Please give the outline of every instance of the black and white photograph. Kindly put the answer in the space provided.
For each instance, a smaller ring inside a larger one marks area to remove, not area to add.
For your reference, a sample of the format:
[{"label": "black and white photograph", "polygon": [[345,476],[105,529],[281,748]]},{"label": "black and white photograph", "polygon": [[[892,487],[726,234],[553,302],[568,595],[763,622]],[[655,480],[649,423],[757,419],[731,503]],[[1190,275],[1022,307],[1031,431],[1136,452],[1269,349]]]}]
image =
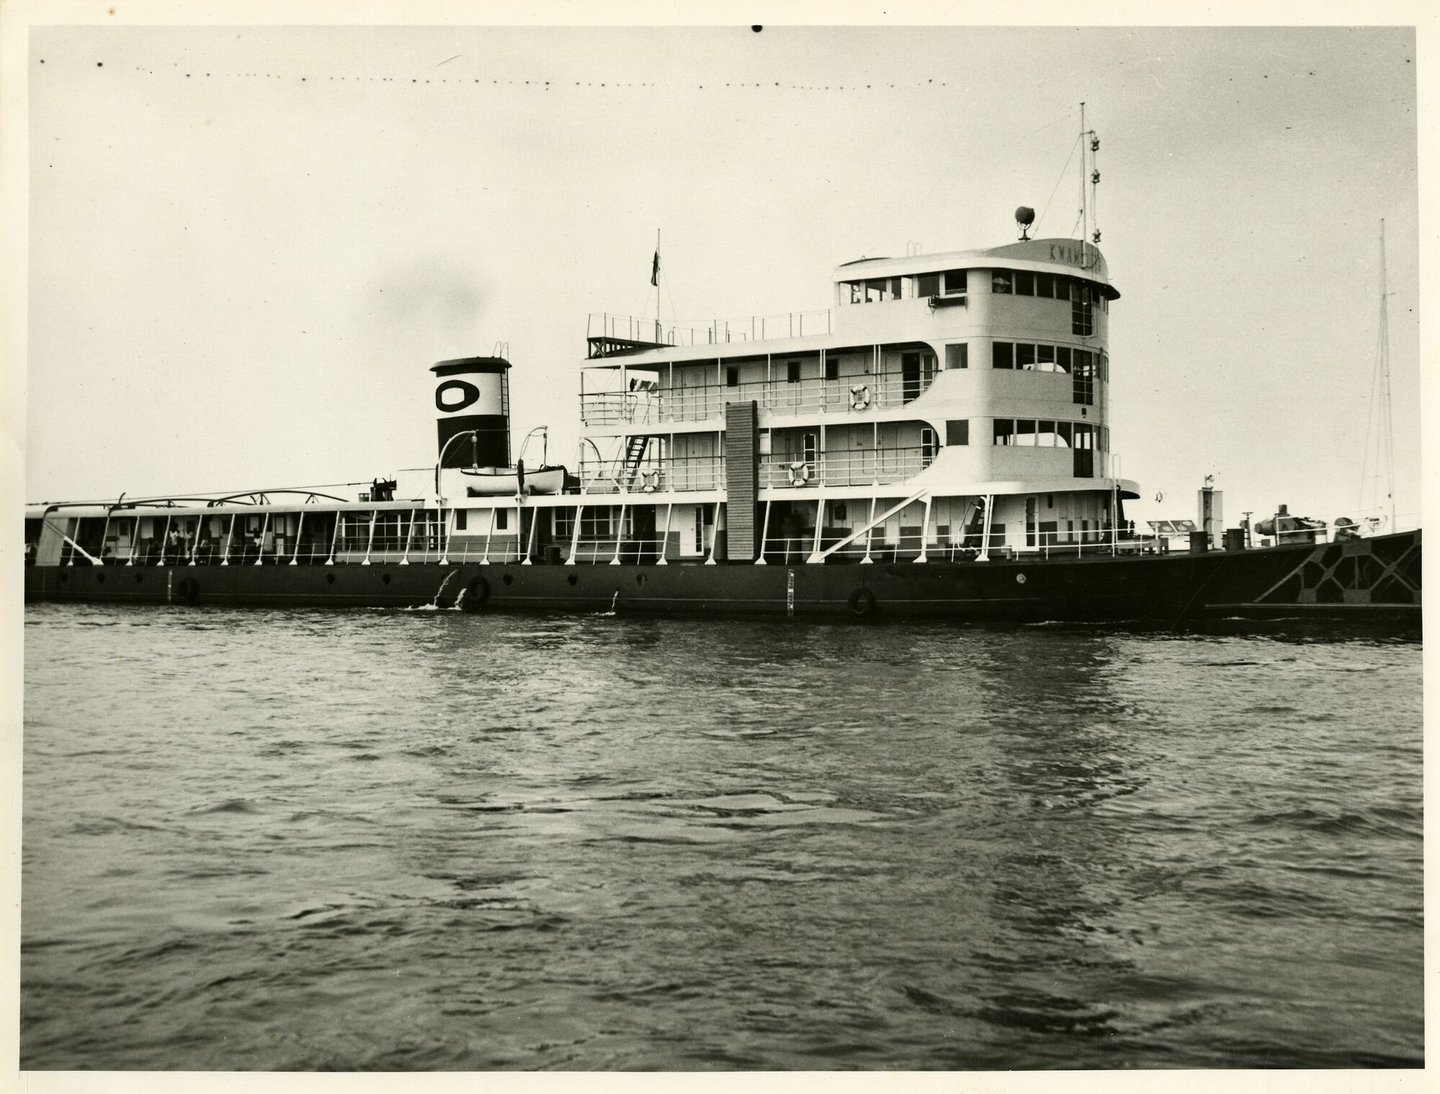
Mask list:
[{"label": "black and white photograph", "polygon": [[15,1077],[31,1090],[270,1089],[270,1082],[503,1082],[752,1081],[947,1090],[1168,1088],[1399,1090],[1425,1080],[1421,439],[1433,343],[1422,323],[1422,251],[1433,253],[1433,15],[1420,5],[1224,7],[1080,24],[1060,5],[796,7],[136,6],[113,2],[0,7],[6,309],[3,386],[9,618],[7,908]]}]

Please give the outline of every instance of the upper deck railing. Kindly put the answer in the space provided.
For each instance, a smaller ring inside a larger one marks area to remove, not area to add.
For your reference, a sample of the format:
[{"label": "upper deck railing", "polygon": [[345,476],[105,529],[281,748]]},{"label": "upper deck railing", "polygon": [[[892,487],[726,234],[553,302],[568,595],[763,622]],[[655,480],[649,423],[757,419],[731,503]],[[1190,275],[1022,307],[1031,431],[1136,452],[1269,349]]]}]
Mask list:
[{"label": "upper deck railing", "polygon": [[888,370],[875,374],[823,380],[813,379],[790,382],[784,379],[743,383],[730,386],[715,384],[696,387],[624,392],[592,392],[581,396],[581,418],[584,425],[649,424],[685,421],[703,421],[721,416],[727,403],[753,400],[763,409],[780,414],[844,413],[900,406],[918,397],[934,378],[929,374],[915,374],[907,379],[899,370]]},{"label": "upper deck railing", "polygon": [[597,313],[589,314],[587,322],[588,358],[593,359],[627,355],[651,348],[670,346],[700,346],[807,336],[831,333],[831,309],[823,309],[730,319],[663,324],[658,319]]}]

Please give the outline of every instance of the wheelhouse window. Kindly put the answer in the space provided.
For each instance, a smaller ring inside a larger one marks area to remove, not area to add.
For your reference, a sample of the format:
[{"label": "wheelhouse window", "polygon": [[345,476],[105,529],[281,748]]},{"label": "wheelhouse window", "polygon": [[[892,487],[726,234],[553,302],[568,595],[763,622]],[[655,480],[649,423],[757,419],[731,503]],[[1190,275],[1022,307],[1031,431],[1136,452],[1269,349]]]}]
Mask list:
[{"label": "wheelhouse window", "polygon": [[967,291],[967,271],[962,269],[945,271],[943,275],[944,295],[964,295]]},{"label": "wheelhouse window", "polygon": [[968,342],[946,345],[946,369],[968,369]]},{"label": "wheelhouse window", "polygon": [[927,298],[939,295],[941,276],[937,273],[920,274],[915,278],[916,286],[916,296],[923,298]]},{"label": "wheelhouse window", "polygon": [[1006,342],[995,342],[992,347],[993,357],[993,367],[997,369],[1014,369],[1014,344]]},{"label": "wheelhouse window", "polygon": [[946,445],[968,445],[969,429],[969,420],[947,420],[946,425]]},{"label": "wheelhouse window", "polygon": [[1093,290],[1089,284],[1077,281],[1071,283],[1071,317],[1072,333],[1083,336],[1092,336],[1094,331],[1093,314]]},{"label": "wheelhouse window", "polygon": [[1011,294],[1013,290],[1013,283],[1012,276],[1010,271],[997,270],[992,272],[992,292],[998,294]]}]

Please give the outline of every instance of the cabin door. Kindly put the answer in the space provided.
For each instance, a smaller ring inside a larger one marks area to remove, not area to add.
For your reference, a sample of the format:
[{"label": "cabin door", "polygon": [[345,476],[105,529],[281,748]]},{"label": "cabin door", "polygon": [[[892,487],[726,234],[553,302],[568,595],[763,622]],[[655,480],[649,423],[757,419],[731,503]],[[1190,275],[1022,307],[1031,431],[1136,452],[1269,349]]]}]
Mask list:
[{"label": "cabin door", "polygon": [[912,353],[902,353],[902,402],[907,403],[918,397],[921,390],[921,356],[918,352]]}]

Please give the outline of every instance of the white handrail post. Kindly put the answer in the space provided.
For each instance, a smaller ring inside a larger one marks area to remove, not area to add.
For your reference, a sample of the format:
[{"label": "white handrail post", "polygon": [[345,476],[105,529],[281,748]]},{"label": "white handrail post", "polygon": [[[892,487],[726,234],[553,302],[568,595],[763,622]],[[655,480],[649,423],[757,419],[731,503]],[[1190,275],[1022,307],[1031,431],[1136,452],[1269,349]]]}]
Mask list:
[{"label": "white handrail post", "polygon": [[721,505],[717,501],[714,508],[714,520],[712,526],[712,532],[709,553],[705,565],[716,565],[715,552],[719,526]]},{"label": "white handrail post", "polygon": [[102,528],[102,533],[99,551],[99,557],[103,566],[104,560],[104,555],[105,543],[108,532],[108,528],[111,518],[112,510],[107,510],[105,522]]},{"label": "white handrail post", "polygon": [[269,528],[271,514],[267,511],[265,514],[260,535],[260,542],[256,560],[254,565],[259,566],[263,564],[265,538]]},{"label": "white handrail post", "polygon": [[566,565],[573,566],[577,564],[577,556],[581,527],[581,519],[584,507],[582,503],[576,505],[573,517],[574,525],[572,531],[570,553]]},{"label": "white handrail post", "polygon": [[933,497],[927,493],[924,503],[925,507],[920,536],[921,541],[919,554],[913,562],[920,563],[927,563],[927,545],[928,531]]},{"label": "white handrail post", "polygon": [[332,536],[332,541],[329,556],[326,561],[325,565],[330,566],[335,565],[335,551],[339,534],[344,517],[344,513],[339,510],[335,510],[335,526]]},{"label": "white handrail post", "polygon": [[531,565],[534,551],[538,525],[538,514],[532,508],[532,524],[529,543],[523,565]]},{"label": "white handrail post", "polygon": [[821,555],[823,524],[826,503],[824,497],[817,492],[817,507],[816,520],[812,545],[812,552],[806,560],[807,564],[823,562]]},{"label": "white handrail post", "polygon": [[668,565],[667,555],[668,549],[668,539],[673,509],[673,501],[667,504],[664,527],[661,538],[659,556],[656,565]]},{"label": "white handrail post", "polygon": [[297,529],[295,539],[295,549],[290,560],[289,565],[294,566],[298,565],[298,556],[300,548],[301,535],[303,528],[304,511],[301,509],[297,523]]},{"label": "white handrail post", "polygon": [[980,552],[977,556],[976,561],[989,561],[990,532],[992,519],[993,499],[995,495],[985,495],[985,511],[982,529],[982,542]]},{"label": "white handrail post", "polygon": [[413,507],[409,515],[409,522],[407,528],[407,534],[404,545],[401,559],[399,565],[409,565],[408,554],[413,537],[416,510]]},{"label": "white handrail post", "polygon": [[368,532],[365,556],[360,565],[366,566],[371,565],[371,560],[370,556],[372,550],[375,527],[378,515],[378,510],[372,509],[371,519]]},{"label": "white handrail post", "polygon": [[868,521],[869,525],[866,531],[866,544],[865,553],[860,564],[873,564],[873,560],[871,556],[871,544],[873,535],[875,518],[875,511],[878,498],[872,494]]},{"label": "white handrail post", "polygon": [[765,504],[765,509],[762,521],[762,533],[759,546],[759,556],[756,561],[755,565],[767,565],[764,557],[766,542],[768,535],[768,529],[773,501],[768,499]]},{"label": "white handrail post", "polygon": [[616,529],[614,553],[609,565],[620,565],[620,557],[623,535],[624,521],[626,510],[626,505],[622,503]]}]

